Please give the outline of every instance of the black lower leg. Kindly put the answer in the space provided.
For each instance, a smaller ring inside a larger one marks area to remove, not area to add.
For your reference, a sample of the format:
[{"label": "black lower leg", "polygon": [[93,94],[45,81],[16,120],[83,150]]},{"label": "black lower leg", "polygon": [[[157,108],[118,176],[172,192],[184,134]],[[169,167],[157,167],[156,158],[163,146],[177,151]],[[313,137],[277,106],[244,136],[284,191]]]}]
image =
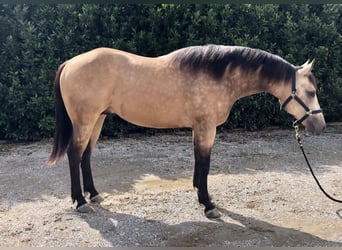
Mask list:
[{"label": "black lower leg", "polygon": [[199,202],[205,206],[205,212],[207,212],[215,208],[215,206],[211,201],[211,199],[208,193],[207,182],[207,178],[209,173],[210,165],[210,149],[208,150],[202,150],[200,149],[195,147],[195,163],[198,173],[197,172],[198,190],[198,198]]},{"label": "black lower leg", "polygon": [[201,176],[202,178],[200,182],[200,186],[198,190],[198,198],[199,202],[205,206],[205,212],[207,212],[215,208],[215,205],[211,202],[211,198],[208,192],[207,187],[207,177]]},{"label": "black lower leg", "polygon": [[91,153],[91,149],[90,142],[89,142],[87,147],[84,153],[82,158],[81,165],[83,180],[84,192],[88,192],[90,194],[90,198],[92,198],[98,195],[99,194],[95,188],[93,180],[90,162]]},{"label": "black lower leg", "polygon": [[86,201],[83,196],[80,181],[80,175],[79,166],[81,157],[78,152],[71,143],[68,150],[67,155],[68,155],[70,172],[71,180],[71,195],[73,202],[77,200],[77,208],[85,204],[87,202]]},{"label": "black lower leg", "polygon": [[195,163],[194,173],[193,178],[193,187],[198,188],[199,188],[199,168],[198,164]]}]

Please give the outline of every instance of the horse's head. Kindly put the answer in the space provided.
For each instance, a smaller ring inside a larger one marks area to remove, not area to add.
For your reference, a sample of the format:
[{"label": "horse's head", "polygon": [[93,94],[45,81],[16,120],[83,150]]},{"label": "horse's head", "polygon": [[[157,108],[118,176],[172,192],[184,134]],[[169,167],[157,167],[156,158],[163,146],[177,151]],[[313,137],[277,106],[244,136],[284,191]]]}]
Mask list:
[{"label": "horse's head", "polygon": [[306,127],[309,132],[315,135],[318,135],[322,133],[326,126],[324,117],[318,101],[317,94],[317,84],[314,76],[311,71],[313,66],[314,60],[310,62],[308,61],[301,66],[297,68],[292,78],[292,82],[291,86],[288,86],[287,90],[289,94],[284,93],[283,99],[281,97],[282,108],[292,115],[297,119],[294,123],[297,125],[301,124]]}]

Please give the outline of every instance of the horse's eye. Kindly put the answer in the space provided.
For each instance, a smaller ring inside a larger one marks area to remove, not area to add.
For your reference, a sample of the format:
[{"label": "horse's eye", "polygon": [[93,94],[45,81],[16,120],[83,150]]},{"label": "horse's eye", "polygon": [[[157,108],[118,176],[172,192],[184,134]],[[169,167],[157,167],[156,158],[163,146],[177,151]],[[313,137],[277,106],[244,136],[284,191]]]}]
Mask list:
[{"label": "horse's eye", "polygon": [[307,91],[307,95],[311,98],[314,98],[316,95],[316,91]]}]

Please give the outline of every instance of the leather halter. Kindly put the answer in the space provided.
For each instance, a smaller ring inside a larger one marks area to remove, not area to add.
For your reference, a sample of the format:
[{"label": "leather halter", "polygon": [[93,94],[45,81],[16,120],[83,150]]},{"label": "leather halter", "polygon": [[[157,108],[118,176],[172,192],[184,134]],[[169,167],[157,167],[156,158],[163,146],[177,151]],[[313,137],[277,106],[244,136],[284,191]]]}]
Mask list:
[{"label": "leather halter", "polygon": [[296,95],[296,71],[301,68],[297,68],[293,71],[292,78],[292,90],[291,94],[284,102],[281,106],[280,108],[281,110],[284,109],[285,111],[285,108],[291,100],[295,100],[298,103],[304,108],[305,112],[305,113],[300,119],[296,120],[293,122],[293,126],[296,126],[300,124],[305,120],[312,115],[318,114],[323,112],[322,109],[312,110]]}]

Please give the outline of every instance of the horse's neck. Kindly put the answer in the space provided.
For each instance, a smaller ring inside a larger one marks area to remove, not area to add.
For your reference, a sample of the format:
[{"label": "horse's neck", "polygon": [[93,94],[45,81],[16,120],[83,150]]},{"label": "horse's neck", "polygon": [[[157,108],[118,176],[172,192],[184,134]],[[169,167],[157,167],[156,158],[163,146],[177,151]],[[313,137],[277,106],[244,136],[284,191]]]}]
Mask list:
[{"label": "horse's neck", "polygon": [[268,93],[274,96],[279,99],[283,90],[284,84],[279,82],[269,81],[264,80],[259,78],[258,74],[248,74],[239,73],[233,74],[230,78],[228,82],[229,86],[233,91],[234,97],[237,100],[244,97],[249,96],[260,93]]}]

